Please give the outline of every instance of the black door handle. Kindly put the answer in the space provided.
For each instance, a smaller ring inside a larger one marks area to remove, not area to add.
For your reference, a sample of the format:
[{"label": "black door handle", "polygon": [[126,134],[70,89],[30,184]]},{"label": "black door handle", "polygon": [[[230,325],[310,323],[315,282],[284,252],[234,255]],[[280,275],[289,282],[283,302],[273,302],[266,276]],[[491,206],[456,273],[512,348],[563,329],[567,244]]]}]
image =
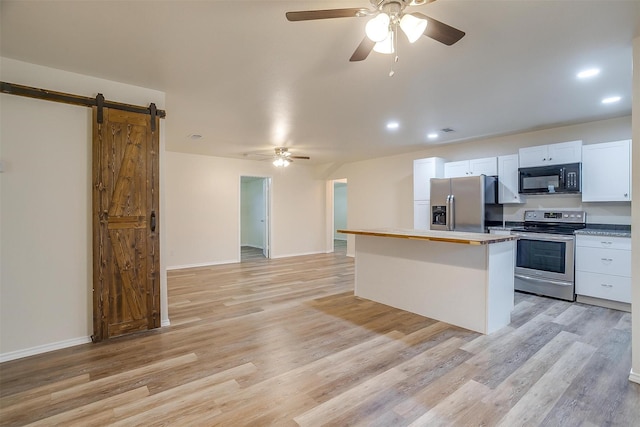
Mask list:
[{"label": "black door handle", "polygon": [[150,218],[150,228],[152,232],[155,232],[156,228],[156,215],[154,211],[152,211]]}]

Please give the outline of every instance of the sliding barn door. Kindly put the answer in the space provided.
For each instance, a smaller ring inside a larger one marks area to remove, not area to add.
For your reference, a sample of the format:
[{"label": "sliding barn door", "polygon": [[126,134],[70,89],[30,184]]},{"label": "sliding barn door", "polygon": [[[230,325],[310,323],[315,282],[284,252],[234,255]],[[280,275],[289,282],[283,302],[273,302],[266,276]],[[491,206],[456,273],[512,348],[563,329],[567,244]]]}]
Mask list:
[{"label": "sliding barn door", "polygon": [[159,119],[155,118],[155,132],[151,130],[150,115],[141,114],[106,108],[102,110],[102,123],[98,123],[98,109],[93,107],[93,269],[94,331],[93,340],[98,341],[132,332],[160,327],[159,256],[159,232],[158,228],[159,192]]}]

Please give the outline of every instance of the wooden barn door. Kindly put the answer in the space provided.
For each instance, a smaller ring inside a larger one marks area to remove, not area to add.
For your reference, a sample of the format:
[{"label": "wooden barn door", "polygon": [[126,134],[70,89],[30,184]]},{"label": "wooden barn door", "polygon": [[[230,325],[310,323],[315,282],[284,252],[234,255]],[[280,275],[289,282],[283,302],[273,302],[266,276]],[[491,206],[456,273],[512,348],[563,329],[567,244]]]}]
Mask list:
[{"label": "wooden barn door", "polygon": [[155,124],[152,131],[150,115],[106,108],[102,108],[101,120],[98,119],[98,108],[93,106],[93,260],[94,342],[128,333],[160,327],[159,244],[158,216],[159,204],[159,119],[154,116]]}]

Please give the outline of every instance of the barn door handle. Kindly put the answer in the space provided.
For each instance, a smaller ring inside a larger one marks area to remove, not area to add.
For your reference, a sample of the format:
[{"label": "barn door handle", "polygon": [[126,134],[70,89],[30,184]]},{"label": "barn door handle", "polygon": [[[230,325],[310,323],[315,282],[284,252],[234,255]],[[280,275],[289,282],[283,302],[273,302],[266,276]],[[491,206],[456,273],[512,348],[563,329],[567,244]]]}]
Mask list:
[{"label": "barn door handle", "polygon": [[156,228],[156,215],[154,211],[152,211],[150,218],[150,228],[152,232],[155,232]]}]

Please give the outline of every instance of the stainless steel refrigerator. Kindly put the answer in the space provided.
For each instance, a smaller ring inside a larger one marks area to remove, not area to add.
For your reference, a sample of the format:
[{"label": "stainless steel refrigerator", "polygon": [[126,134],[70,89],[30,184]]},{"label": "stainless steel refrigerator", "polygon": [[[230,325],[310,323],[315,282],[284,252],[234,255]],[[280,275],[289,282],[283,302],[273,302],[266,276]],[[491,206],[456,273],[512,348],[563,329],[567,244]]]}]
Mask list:
[{"label": "stainless steel refrigerator", "polygon": [[477,232],[483,233],[487,231],[487,227],[494,225],[502,225],[503,213],[502,205],[497,203],[498,189],[497,177],[481,175],[475,176],[443,179],[431,178],[431,198],[430,202],[431,222],[431,230],[438,230]]}]

